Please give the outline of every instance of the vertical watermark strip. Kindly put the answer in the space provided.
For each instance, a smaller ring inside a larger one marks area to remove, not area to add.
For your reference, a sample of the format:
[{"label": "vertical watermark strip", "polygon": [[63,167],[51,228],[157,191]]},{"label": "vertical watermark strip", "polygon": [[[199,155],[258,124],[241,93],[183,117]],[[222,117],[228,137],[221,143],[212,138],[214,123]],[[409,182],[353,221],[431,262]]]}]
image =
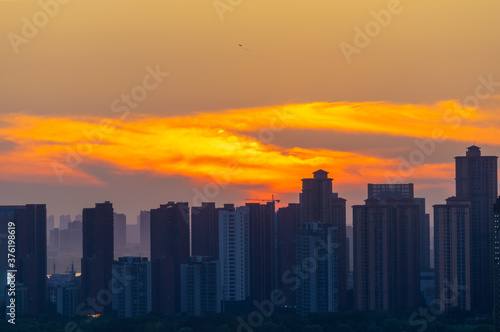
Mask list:
[{"label": "vertical watermark strip", "polygon": [[9,324],[15,324],[16,312],[16,276],[17,272],[16,265],[16,224],[11,220],[8,224],[8,229],[7,264],[8,268],[7,273],[7,287],[6,310],[6,314]]}]

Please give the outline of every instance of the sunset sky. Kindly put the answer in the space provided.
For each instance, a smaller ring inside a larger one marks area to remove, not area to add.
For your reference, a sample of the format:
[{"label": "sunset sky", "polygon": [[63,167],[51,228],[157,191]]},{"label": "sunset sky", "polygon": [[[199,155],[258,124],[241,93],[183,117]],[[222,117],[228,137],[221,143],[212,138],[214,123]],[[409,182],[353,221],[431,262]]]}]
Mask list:
[{"label": "sunset sky", "polygon": [[500,155],[500,44],[498,40],[500,0],[388,0],[384,1],[290,0],[164,0],[160,1],[100,0],[0,0],[0,200],[2,204],[47,203],[49,214],[80,214],[83,208],[105,200],[112,201],[117,212],[127,213],[129,223],[134,223],[139,210],[153,208],[168,201],[185,201],[198,206],[201,200],[242,204],[246,198],[280,198],[282,204],[297,202],[302,179],[321,167],[334,179],[334,190],[348,200],[348,206],[359,204],[366,198],[366,184],[394,181],[414,182],[417,197],[426,197],[428,209],[454,194],[454,156],[464,155],[468,145],[479,145],[484,155]]}]

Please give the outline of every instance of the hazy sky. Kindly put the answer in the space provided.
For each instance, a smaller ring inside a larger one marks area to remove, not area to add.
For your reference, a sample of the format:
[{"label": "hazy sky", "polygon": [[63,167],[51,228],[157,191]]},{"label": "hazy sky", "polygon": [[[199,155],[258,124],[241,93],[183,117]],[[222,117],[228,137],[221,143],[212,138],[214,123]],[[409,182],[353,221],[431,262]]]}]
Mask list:
[{"label": "hazy sky", "polygon": [[[366,184],[396,180],[416,183],[416,196],[428,197],[428,208],[454,194],[454,156],[464,155],[467,145],[480,145],[484,155],[500,155],[500,42],[499,0],[312,1],[299,0],[143,0],[84,0],[0,1],[0,200],[2,204],[48,203],[49,214],[79,214],[82,208],[107,199],[113,202],[117,212],[127,213],[130,224],[141,209],[150,209],[170,200],[199,203],[202,195],[209,201],[243,203],[245,197],[269,198],[273,193],[284,202],[297,202],[302,179],[320,167],[330,172],[336,192],[348,199],[348,205],[360,204],[366,197]],[[432,141],[433,135],[447,138]]]}]

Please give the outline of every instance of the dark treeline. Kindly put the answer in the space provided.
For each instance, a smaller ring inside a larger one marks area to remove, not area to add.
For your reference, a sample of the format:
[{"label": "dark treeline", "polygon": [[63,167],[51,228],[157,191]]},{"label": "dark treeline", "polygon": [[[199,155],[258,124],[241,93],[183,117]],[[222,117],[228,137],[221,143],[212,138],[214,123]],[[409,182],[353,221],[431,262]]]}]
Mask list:
[{"label": "dark treeline", "polygon": [[[490,321],[475,321],[463,312],[453,312],[439,316],[425,324],[411,325],[409,319],[413,313],[407,313],[397,316],[386,313],[366,313],[352,312],[350,313],[334,313],[316,314],[306,317],[284,314],[275,314],[265,319],[263,323],[250,329],[241,326],[236,316],[230,315],[217,315],[200,317],[180,316],[173,316],[161,317],[151,316],[123,319],[105,315],[88,322],[89,318],[77,318],[72,320],[59,316],[19,319],[14,327],[4,320],[0,320],[0,331],[20,331],[33,332],[37,331],[68,332],[174,332],[317,332],[401,332],[405,331],[448,332],[459,332],[463,331],[480,332],[494,332]],[[241,317],[247,322],[248,317]]]}]

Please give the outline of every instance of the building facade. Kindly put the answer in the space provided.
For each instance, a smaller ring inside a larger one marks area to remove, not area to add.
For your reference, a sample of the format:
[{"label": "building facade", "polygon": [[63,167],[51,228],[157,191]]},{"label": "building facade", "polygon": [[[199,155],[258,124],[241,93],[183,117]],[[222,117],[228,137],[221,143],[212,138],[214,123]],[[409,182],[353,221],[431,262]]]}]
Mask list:
[{"label": "building facade", "polygon": [[281,289],[284,293],[285,305],[295,305],[296,301],[294,291],[285,283],[288,276],[292,273],[295,262],[295,243],[300,225],[301,215],[300,204],[296,203],[291,203],[286,207],[279,208],[277,212],[277,225],[278,265],[278,289]]},{"label": "building facade", "polygon": [[421,207],[411,196],[407,198],[389,198],[385,199],[369,198],[365,201],[365,205],[353,205],[354,257],[354,308],[363,311],[388,311],[393,312],[416,309],[420,304],[420,220]]},{"label": "building facade", "polygon": [[389,184],[368,184],[368,198],[385,199],[413,199],[420,207],[420,270],[425,271],[430,270],[430,215],[426,213],[425,198],[414,198],[414,183],[391,183]]},{"label": "building facade", "polygon": [[121,285],[113,289],[113,297],[112,302],[113,310],[117,312],[118,317],[133,317],[144,316],[151,312],[152,308],[151,266],[147,258],[143,257],[120,257],[113,265],[113,276],[120,276],[121,282],[115,281]]},{"label": "building facade", "polygon": [[125,253],[126,247],[126,236],[127,238],[126,230],[127,226],[126,221],[126,215],[124,214],[114,213],[114,227],[113,225],[114,233],[114,252],[115,258],[121,257]]},{"label": "building facade", "polygon": [[246,301],[250,295],[250,274],[249,269],[250,265],[249,244],[249,207],[238,207],[233,210],[223,210],[219,211],[219,255],[221,275],[221,279],[222,301]]},{"label": "building facade", "polygon": [[[82,274],[81,278],[82,298],[84,301],[96,299],[100,290],[109,290],[112,278],[112,267],[114,254],[113,227],[113,205],[108,201],[101,203],[97,203],[94,208],[87,208],[83,209],[83,256],[81,262]],[[110,304],[104,306],[103,312],[109,312],[112,308]]]},{"label": "building facade", "polygon": [[246,203],[249,213],[249,244],[250,294],[250,298],[259,302],[269,298],[270,294],[277,286],[276,254],[275,221],[275,203],[273,201],[266,204],[252,203]]},{"label": "building facade", "polygon": [[447,199],[445,205],[434,205],[434,238],[435,260],[435,292],[437,299],[447,294],[451,287],[461,290],[452,298],[447,298],[444,302],[446,310],[455,307],[465,310],[471,310],[471,246],[470,221],[471,205],[470,201],[453,197]]},{"label": "building facade", "polygon": [[338,276],[339,290],[339,306],[341,309],[346,308],[347,302],[347,284],[348,268],[347,259],[348,251],[346,237],[346,200],[342,198],[336,193],[332,192],[332,179],[328,177],[328,172],[321,169],[313,172],[313,178],[308,178],[302,179],[302,191],[299,195],[301,210],[301,223],[315,222],[319,222],[334,226],[338,229],[339,247],[339,267],[338,271],[340,275]]},{"label": "building facade", "polygon": [[[46,206],[42,204],[31,204],[22,206],[0,206],[0,255],[5,258],[0,260],[0,274],[5,277],[9,271],[9,278],[13,277],[17,285],[16,290],[16,299],[19,298],[17,316],[43,314],[48,300],[47,285],[47,270],[46,213]],[[8,238],[15,234],[15,262],[11,264],[8,259],[9,247]],[[4,280],[0,286],[0,303],[5,305],[9,298]]]},{"label": "building facade", "polygon": [[202,202],[201,206],[191,208],[191,239],[192,241],[191,256],[200,256],[211,257],[218,260],[219,252],[219,245],[218,241],[219,239],[218,222],[217,210],[214,202]]},{"label": "building facade", "polygon": [[157,314],[173,314],[181,311],[180,274],[180,265],[188,260],[190,248],[189,215],[189,208],[188,203],[181,202],[177,203],[169,202],[156,209],[151,210],[151,226],[150,230],[151,238],[151,255],[152,287],[153,291],[152,298],[152,311]]},{"label": "building facade", "polygon": [[493,208],[498,195],[497,162],[498,156],[482,156],[479,146],[469,146],[466,152],[466,156],[455,156],[456,172],[456,198],[471,201],[470,222],[471,288],[471,309],[478,313],[491,313],[493,309],[493,266],[494,262],[493,251],[493,234],[492,230],[494,217]]},{"label": "building facade", "polygon": [[302,224],[296,237],[295,260],[295,265],[301,268],[300,275],[305,275],[298,284],[296,295],[297,313],[300,315],[306,315],[311,313],[330,312],[335,312],[339,310],[339,246],[338,229],[331,225],[315,222],[311,222]]},{"label": "building facade", "polygon": [[219,261],[214,260],[209,257],[192,256],[189,261],[181,265],[181,291],[182,295],[181,304],[181,311],[190,315],[196,316],[220,313],[221,311],[222,291],[221,293],[220,266]]}]

